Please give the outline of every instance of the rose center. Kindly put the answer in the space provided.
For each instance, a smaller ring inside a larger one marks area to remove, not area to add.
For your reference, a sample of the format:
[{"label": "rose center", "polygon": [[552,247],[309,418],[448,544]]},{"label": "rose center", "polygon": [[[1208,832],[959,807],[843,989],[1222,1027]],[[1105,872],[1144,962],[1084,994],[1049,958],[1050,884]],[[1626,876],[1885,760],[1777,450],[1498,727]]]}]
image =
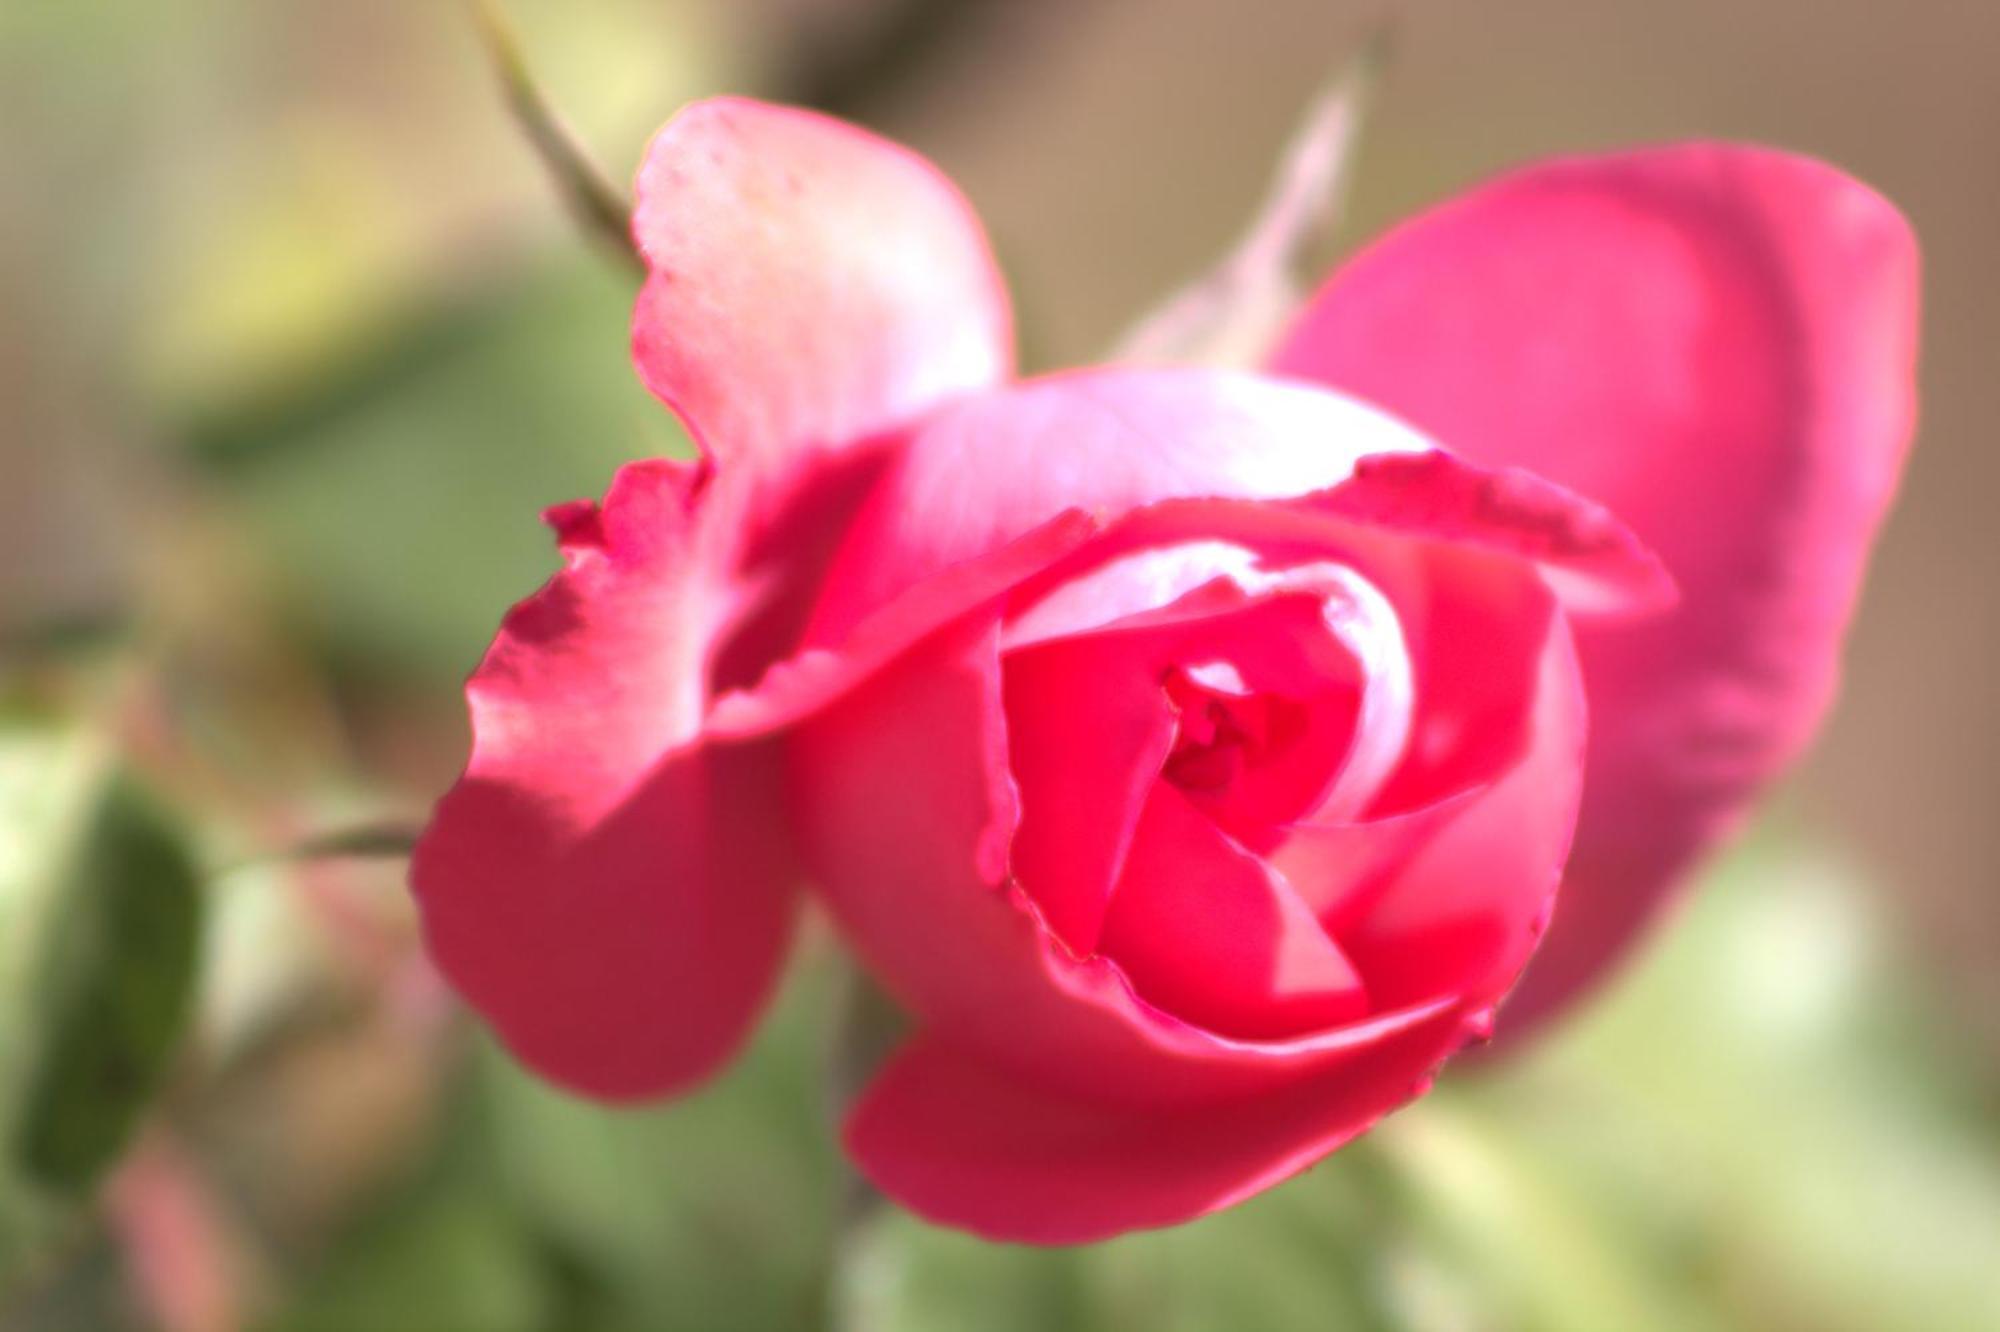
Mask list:
[{"label": "rose center", "polygon": [[1274,693],[1249,690],[1230,666],[1217,663],[1169,670],[1163,690],[1176,714],[1175,737],[1161,775],[1239,835],[1254,835],[1258,826],[1301,813],[1337,770],[1352,722],[1351,699],[1322,698],[1309,703]]},{"label": "rose center", "polygon": [[1227,789],[1244,761],[1245,731],[1219,700],[1209,699],[1184,708],[1180,720],[1180,729],[1163,769],[1164,776],[1175,785],[1191,792],[1214,793]]}]

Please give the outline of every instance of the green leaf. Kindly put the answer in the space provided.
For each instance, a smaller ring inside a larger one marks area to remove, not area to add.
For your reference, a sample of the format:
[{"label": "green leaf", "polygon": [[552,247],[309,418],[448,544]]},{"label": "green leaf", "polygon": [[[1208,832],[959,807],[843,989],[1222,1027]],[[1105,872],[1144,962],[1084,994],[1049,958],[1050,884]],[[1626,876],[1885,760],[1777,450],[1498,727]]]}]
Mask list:
[{"label": "green leaf", "polygon": [[13,1145],[23,1169],[37,1183],[56,1192],[81,1193],[122,1148],[173,1055],[191,1006],[197,965],[202,900],[194,862],[176,829],[127,777],[112,773],[96,790],[54,886],[54,913],[30,998],[39,1028],[36,1057],[26,1070]]}]

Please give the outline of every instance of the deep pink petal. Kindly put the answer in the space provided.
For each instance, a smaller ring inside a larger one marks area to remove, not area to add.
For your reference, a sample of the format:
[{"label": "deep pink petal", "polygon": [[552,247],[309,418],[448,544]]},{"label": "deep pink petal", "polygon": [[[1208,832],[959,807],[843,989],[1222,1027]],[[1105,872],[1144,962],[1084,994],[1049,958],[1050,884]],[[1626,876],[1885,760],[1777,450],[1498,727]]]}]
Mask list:
[{"label": "deep pink petal", "polygon": [[866,1090],[846,1126],[847,1148],[867,1177],[890,1198],[936,1223],[966,1229],[995,1240],[1049,1244],[1084,1243],[1136,1229],[1174,1224],[1225,1207],[1275,1185],[1317,1161],[1426,1088],[1431,1070],[1465,1035],[1453,1014],[1443,1014],[1368,1047],[1287,1086],[1248,1100],[1164,1110],[1142,1110],[1051,1091],[933,1037],[920,1036],[897,1053]]},{"label": "deep pink petal", "polygon": [[1519,705],[1528,720],[1519,730],[1526,747],[1496,781],[1462,800],[1435,807],[1438,822],[1383,878],[1353,885],[1350,895],[1333,903],[1322,917],[1364,978],[1377,1005],[1396,1006],[1447,987],[1475,1007],[1490,1007],[1512,988],[1549,923],[1572,838],[1584,776],[1585,698],[1567,619],[1548,614],[1531,663],[1529,687]]},{"label": "deep pink petal", "polygon": [[1660,560],[1607,509],[1523,471],[1482,467],[1440,450],[1422,447],[1355,459],[1351,475],[1310,493],[1274,500],[1169,498],[1131,511],[1107,526],[1104,536],[1043,576],[1042,583],[1080,578],[1100,563],[1129,558],[1128,552],[1200,539],[1228,541],[1255,548],[1271,566],[1313,560],[1347,560],[1372,568],[1390,536],[1395,550],[1443,544],[1503,556],[1533,566],[1570,613],[1626,619],[1659,614],[1676,603],[1677,590]]},{"label": "deep pink petal", "polygon": [[1917,257],[1909,227],[1883,198],[1828,166],[1767,149],[1695,145],[1553,163],[1510,175],[1397,230],[1335,274],[1279,350],[1274,366],[1381,402],[1465,458],[1540,474],[1604,503],[1660,554],[1684,594],[1681,609],[1660,622],[1588,630],[1580,642],[1593,713],[1590,777],[1563,909],[1513,1011],[1554,1009],[1616,957],[1699,853],[1734,826],[1746,802],[1797,755],[1825,709],[1867,549],[1898,478],[1912,423]]},{"label": "deep pink petal", "polygon": [[441,803],[416,852],[411,875],[431,953],[449,979],[521,1057],[551,1079],[596,1095],[621,1098],[668,1092],[703,1076],[731,1052],[765,997],[789,932],[791,865],[786,839],[769,815],[781,803],[781,765],[768,745],[716,750],[699,741],[704,669],[729,586],[717,571],[733,551],[731,511],[696,467],[648,462],[623,468],[601,508],[585,504],[554,510],[566,566],[541,592],[512,610],[467,690],[475,739],[465,775]]},{"label": "deep pink petal", "polygon": [[862,620],[834,647],[811,647],[773,663],[753,687],[729,692],[716,700],[703,730],[712,737],[742,738],[775,732],[824,707],[924,638],[978,608],[996,601],[1082,545],[1099,527],[1087,514],[1073,510],[1059,514],[1034,530],[981,557],[963,563],[915,587]]},{"label": "deep pink petal", "polygon": [[1379,817],[1428,807],[1461,791],[1490,784],[1520,763],[1536,741],[1538,678],[1560,613],[1547,586],[1511,561],[1449,546],[1414,543],[1410,548],[1368,553],[1370,575],[1397,605],[1414,675],[1415,710],[1403,758],[1378,792],[1368,812]]},{"label": "deep pink petal", "polygon": [[1311,501],[1315,510],[1369,524],[1502,551],[1537,564],[1572,613],[1638,615],[1664,610],[1675,602],[1674,582],[1654,556],[1608,511],[1523,470],[1479,468],[1440,450],[1418,454],[1394,454],[1360,460],[1352,478]]},{"label": "deep pink petal", "polygon": [[633,232],[650,274],[634,310],[633,349],[640,374],[650,389],[682,415],[710,455],[722,463],[780,466],[803,449],[847,445],[906,422],[949,396],[999,383],[1011,373],[1011,325],[1006,293],[979,224],[957,189],[923,158],[857,128],[807,111],[724,97],[682,109],[652,141],[639,174]]},{"label": "deep pink petal", "polygon": [[1010,769],[1020,799],[1020,828],[1012,850],[1012,871],[1039,906],[1050,928],[1079,954],[1095,950],[1105,908],[1129,847],[1147,791],[1157,778],[1175,736],[1174,716],[1157,684],[1135,678],[1112,683],[1104,678],[1128,664],[1127,645],[1099,635],[1039,645],[1007,655],[1004,676]]},{"label": "deep pink petal", "polygon": [[1370,1006],[1359,975],[1281,874],[1230,840],[1174,787],[1163,781],[1153,785],[1105,919],[1100,948],[1124,970],[1142,997],[1176,1015],[1221,1033],[1250,1038],[1280,1037],[1326,1028],[1364,1016]]}]

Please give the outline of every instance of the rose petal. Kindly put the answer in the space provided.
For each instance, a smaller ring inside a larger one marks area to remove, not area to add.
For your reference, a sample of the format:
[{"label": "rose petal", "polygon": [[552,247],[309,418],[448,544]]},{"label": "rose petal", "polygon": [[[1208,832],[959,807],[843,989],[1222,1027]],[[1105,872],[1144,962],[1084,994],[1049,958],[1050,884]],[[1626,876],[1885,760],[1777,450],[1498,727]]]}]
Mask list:
[{"label": "rose petal", "polygon": [[1403,862],[1482,793],[1484,788],[1471,788],[1427,806],[1396,815],[1346,822],[1305,822],[1288,827],[1284,842],[1272,852],[1270,860],[1307,905],[1337,937],[1371,906]]},{"label": "rose petal", "polygon": [[1355,969],[1282,876],[1229,839],[1168,783],[1157,782],[1148,797],[1105,920],[1100,948],[1124,970],[1142,996],[1173,1014],[1217,1032],[1251,1039],[1281,1037],[1334,1026],[1366,1015],[1370,1002]]},{"label": "rose petal", "polygon": [[1194,588],[1166,606],[1128,616],[1091,633],[1028,644],[1004,655],[1004,690],[1011,778],[1021,801],[1020,826],[1012,848],[1013,872],[1063,942],[1081,955],[1096,951],[1102,920],[1150,784],[1159,776],[1178,729],[1163,682],[1172,670],[1223,662],[1256,690],[1273,690],[1320,702],[1312,695],[1345,688],[1338,707],[1339,734],[1300,737],[1321,751],[1296,764],[1246,772],[1205,806],[1212,818],[1248,813],[1291,797],[1293,804],[1266,814],[1259,826],[1294,816],[1329,786],[1354,720],[1355,666],[1328,626],[1316,597],[1294,594],[1258,596],[1226,578]]},{"label": "rose petal", "polygon": [[1070,508],[1082,508],[1106,522],[1157,500],[1194,497],[1260,498],[1301,495],[1345,481],[1362,456],[1425,449],[1426,442],[1391,418],[1333,392],[1221,371],[1108,369],[1054,376],[952,404],[922,425],[854,523],[807,636],[814,643],[835,642],[868,614],[923,580],[1004,544]]},{"label": "rose petal", "polygon": [[1020,828],[1012,847],[1012,870],[1040,908],[1050,928],[1080,955],[1096,949],[1105,908],[1128,850],[1147,791],[1157,779],[1175,736],[1174,716],[1156,682],[1134,679],[1107,688],[1105,676],[1129,663],[1130,649],[1124,642],[1096,635],[1044,644],[1008,655],[1004,671],[1009,761],[1020,802]]},{"label": "rose petal", "polygon": [[664,1093],[703,1077],[733,1050],[765,998],[790,930],[792,864],[785,838],[768,817],[781,798],[780,767],[768,745],[714,751],[698,741],[706,654],[728,585],[715,571],[733,548],[734,508],[694,466],[645,462],[621,470],[602,506],[570,505],[551,513],[560,532],[566,566],[542,591],[513,609],[467,689],[474,739],[465,775],[441,803],[415,854],[411,873],[431,956],[523,1060],[551,1079],[598,1096],[622,1098]]},{"label": "rose petal", "polygon": [[1677,596],[1673,581],[1657,559],[1607,510],[1524,471],[1483,469],[1436,450],[1419,454],[1394,454],[1360,460],[1351,478],[1312,500],[1313,509],[1356,521],[1502,551],[1536,563],[1572,613],[1642,615],[1670,608]]},{"label": "rose petal", "polygon": [[1397,230],[1334,275],[1278,351],[1273,366],[1379,401],[1472,461],[1525,468],[1604,502],[1660,554],[1684,594],[1681,609],[1660,622],[1586,632],[1581,645],[1593,714],[1589,785],[1562,912],[1515,1007],[1517,1016],[1557,1008],[1616,958],[1699,853],[1733,828],[1747,801],[1795,758],[1824,711],[1867,550],[1899,474],[1912,423],[1917,261],[1914,240],[1895,208],[1861,184],[1818,162],[1764,149],[1705,144],[1556,162],[1511,174]]},{"label": "rose petal", "polygon": [[733,691],[716,700],[704,729],[711,737],[743,738],[771,734],[828,705],[917,642],[984,605],[994,602],[1083,544],[1098,528],[1084,512],[1071,510],[983,557],[967,561],[920,585],[868,616],[834,647],[812,647],[775,663],[750,689]]},{"label": "rose petal", "polygon": [[712,458],[767,467],[783,465],[802,449],[845,446],[909,420],[950,395],[999,383],[1011,373],[1011,319],[1004,287],[976,218],[949,180],[916,154],[849,125],[805,111],[725,97],[687,106],[653,139],[639,174],[633,230],[649,274],[633,315],[633,352],[644,383],[682,416]]},{"label": "rose petal", "polygon": [[1528,719],[1520,731],[1526,750],[1489,786],[1476,792],[1414,847],[1382,880],[1366,885],[1366,899],[1335,902],[1325,917],[1379,1005],[1397,1006],[1448,987],[1475,1007],[1493,1005],[1512,987],[1549,924],[1574,828],[1584,774],[1585,702],[1568,621],[1558,613],[1543,616],[1529,686],[1518,705]]},{"label": "rose petal", "polygon": [[889,1197],[935,1223],[967,1229],[993,1240],[1049,1244],[1085,1243],[1139,1228],[1172,1225],[1230,1205],[1289,1178],[1358,1135],[1384,1114],[1424,1091],[1432,1069],[1465,1035],[1455,1016],[1447,1012],[1345,1057],[1317,1074],[1253,1099],[1169,1110],[1139,1110],[1042,1088],[935,1037],[921,1035],[898,1052],[867,1088],[845,1127],[848,1150],[866,1176]]}]

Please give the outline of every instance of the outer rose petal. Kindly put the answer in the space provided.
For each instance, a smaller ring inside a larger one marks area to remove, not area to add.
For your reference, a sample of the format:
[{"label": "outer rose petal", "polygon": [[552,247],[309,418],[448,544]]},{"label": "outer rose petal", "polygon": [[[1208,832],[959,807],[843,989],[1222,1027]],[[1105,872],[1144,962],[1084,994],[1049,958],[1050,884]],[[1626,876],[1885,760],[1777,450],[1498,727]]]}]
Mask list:
[{"label": "outer rose petal", "polygon": [[1332,515],[1508,553],[1536,563],[1572,614],[1642,615],[1666,609],[1676,601],[1676,586],[1658,559],[1611,512],[1528,472],[1479,468],[1440,450],[1419,454],[1392,454],[1360,460],[1353,477],[1320,498],[1313,508]]},{"label": "outer rose petal", "polygon": [[1510,175],[1395,231],[1335,274],[1282,345],[1273,367],[1351,391],[1400,414],[1472,461],[1526,468],[1602,501],[1660,553],[1685,596],[1678,613],[1649,625],[1587,630],[1579,640],[1592,711],[1589,781],[1561,913],[1509,1014],[1517,1019],[1557,1008],[1614,960],[1699,853],[1732,828],[1747,801],[1798,753],[1825,708],[1867,548],[1896,483],[1911,427],[1917,254],[1907,224],[1880,196],[1823,164],[1765,149],[1696,145],[1548,164]]},{"label": "outer rose petal", "polygon": [[782,798],[775,751],[767,744],[715,751],[699,743],[703,664],[726,588],[714,569],[729,554],[736,514],[693,466],[647,462],[622,469],[600,511],[586,504],[551,512],[561,532],[566,566],[539,594],[513,609],[468,688],[475,742],[464,777],[441,803],[415,854],[412,875],[430,951],[447,976],[525,1061],[553,1080],[596,1095],[622,1098],[664,1093],[703,1076],[732,1051],[767,992],[789,931],[791,860],[768,820]]},{"label": "outer rose petal", "polygon": [[711,456],[723,463],[780,464],[796,449],[851,444],[910,419],[946,396],[1003,382],[1011,372],[1011,323],[1006,293],[975,215],[946,178],[916,154],[849,125],[813,113],[738,99],[716,99],[683,109],[653,140],[639,174],[633,232],[650,271],[633,316],[633,355],[648,387],[683,416]]},{"label": "outer rose petal", "polygon": [[[825,117],[733,99],[691,106],[656,137],[641,171],[634,232],[650,272],[634,313],[633,346],[642,379],[684,417],[709,457],[701,467],[646,463],[624,470],[601,510],[584,503],[554,510],[568,565],[542,592],[513,611],[468,689],[476,739],[464,778],[441,803],[411,870],[432,952],[448,976],[526,1061],[554,1080],[609,1098],[665,1093],[706,1074],[734,1047],[767,991],[789,930],[790,846],[771,814],[783,798],[777,741],[760,738],[842,688],[958,606],[918,606],[836,663],[818,657],[772,672],[794,650],[826,560],[881,463],[896,428],[950,396],[1002,382],[1012,366],[1007,298],[977,223],[954,188],[916,155]],[[1073,514],[941,595],[990,596],[1067,546],[1090,522]],[[737,691],[775,674],[775,694],[737,697],[733,743],[717,746],[703,730],[711,693]]]},{"label": "outer rose petal", "polygon": [[[1339,551],[1341,531],[1373,526],[1490,548],[1542,565],[1567,602],[1582,610],[1646,611],[1671,598],[1671,584],[1652,555],[1601,507],[1530,477],[1484,470],[1442,453],[1397,420],[1341,394],[1229,371],[1115,369],[1060,374],[948,405],[917,427],[854,518],[805,634],[807,643],[830,647],[910,588],[1018,538],[1068,509],[1086,509],[1107,525],[1125,520],[1124,537],[1096,548],[1104,559],[1136,546],[1219,538],[1267,548],[1274,542]],[[1295,500],[1296,504],[1238,504],[1232,514],[1217,502]]]},{"label": "outer rose petal", "polygon": [[996,1240],[1052,1244],[1088,1242],[1136,1229],[1179,1223],[1243,1200],[1303,1170],[1427,1088],[1430,1070],[1464,1037],[1457,1016],[1447,1012],[1353,1053],[1338,1066],[1273,1093],[1245,1100],[1171,1110],[1137,1110],[1040,1088],[932,1036],[919,1036],[897,1053],[867,1088],[846,1125],[847,1148],[867,1176],[887,1195],[936,1223],[964,1228]]}]

